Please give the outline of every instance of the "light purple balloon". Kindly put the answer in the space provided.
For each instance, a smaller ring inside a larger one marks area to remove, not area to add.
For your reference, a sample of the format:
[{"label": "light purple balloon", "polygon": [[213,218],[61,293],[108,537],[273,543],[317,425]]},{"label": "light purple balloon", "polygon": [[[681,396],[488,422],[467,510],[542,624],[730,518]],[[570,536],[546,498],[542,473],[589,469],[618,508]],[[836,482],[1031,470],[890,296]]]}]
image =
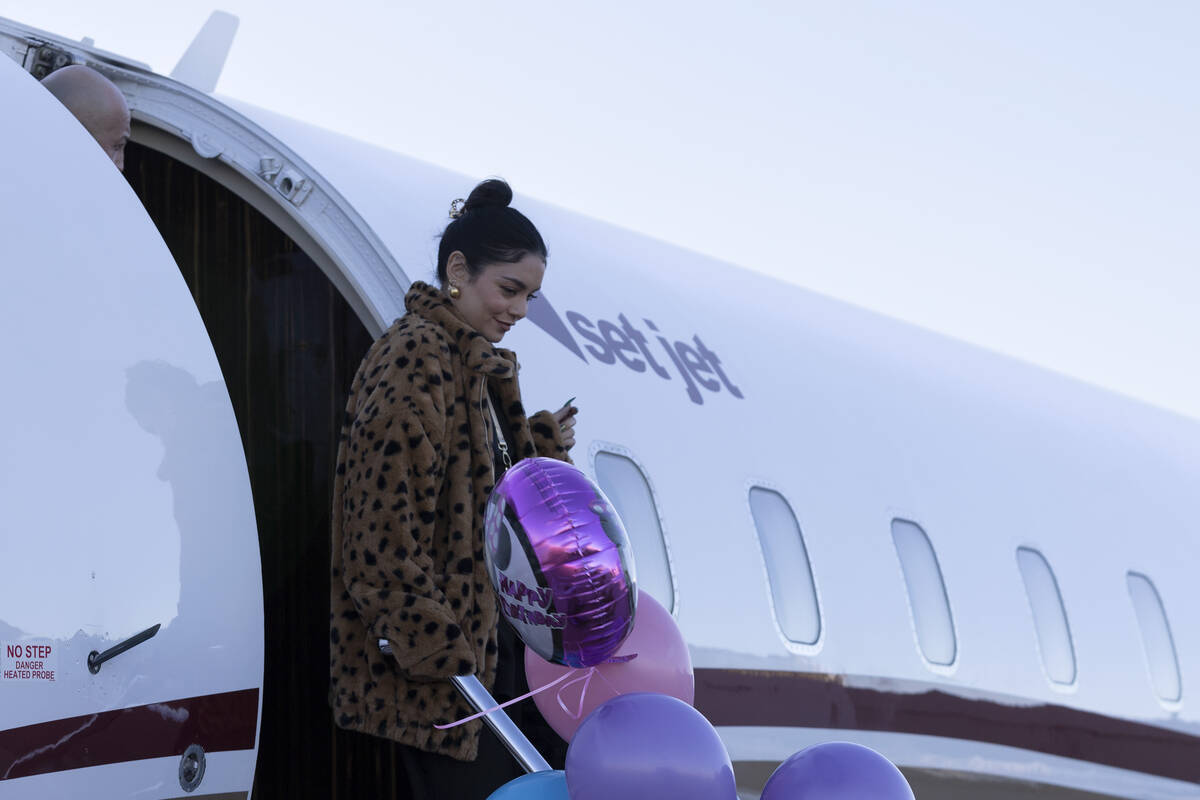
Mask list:
[{"label": "light purple balloon", "polygon": [[868,747],[850,742],[830,742],[811,746],[791,756],[778,767],[768,780],[761,795],[761,800],[860,800],[865,797],[874,800],[914,800],[914,795],[902,773],[885,757]]},{"label": "light purple balloon", "polygon": [[485,560],[502,612],[528,647],[547,661],[572,667],[588,667],[605,661],[632,632],[637,596],[631,543],[611,502],[583,472],[569,463],[547,458],[531,458],[520,461],[506,472],[490,495],[485,514]]},{"label": "light purple balloon", "polygon": [[678,698],[654,693],[631,693],[608,700],[588,716],[575,732],[566,757],[566,779],[570,800],[737,800],[736,782],[730,758],[716,731],[700,712]]}]

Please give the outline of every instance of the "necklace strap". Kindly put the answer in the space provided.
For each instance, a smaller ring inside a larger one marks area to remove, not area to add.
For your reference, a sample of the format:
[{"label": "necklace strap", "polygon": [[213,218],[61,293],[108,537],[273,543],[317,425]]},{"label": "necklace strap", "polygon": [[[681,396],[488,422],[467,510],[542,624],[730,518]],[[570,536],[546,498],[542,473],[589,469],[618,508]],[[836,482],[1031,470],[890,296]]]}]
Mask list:
[{"label": "necklace strap", "polygon": [[487,394],[487,401],[497,439],[497,446],[500,451],[505,472],[512,466],[512,462],[507,443],[490,395],[491,394]]}]

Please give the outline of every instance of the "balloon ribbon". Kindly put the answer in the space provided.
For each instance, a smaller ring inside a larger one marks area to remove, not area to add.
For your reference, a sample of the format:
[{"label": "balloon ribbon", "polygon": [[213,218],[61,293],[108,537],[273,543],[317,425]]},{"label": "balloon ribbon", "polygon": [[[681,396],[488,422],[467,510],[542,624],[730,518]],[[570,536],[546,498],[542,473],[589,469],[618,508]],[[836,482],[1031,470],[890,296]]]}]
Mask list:
[{"label": "balloon ribbon", "polygon": [[[563,711],[576,720],[581,717],[587,689],[593,676],[597,675],[608,684],[603,674],[599,673],[595,665],[584,670],[572,669],[550,682],[527,693],[462,719],[442,725],[436,724],[432,727],[439,730],[449,729],[480,718],[534,696],[561,683],[568,678],[573,678],[559,689],[556,699]],[[568,709],[563,700],[562,692],[579,681],[584,681],[577,710],[573,712]],[[604,663],[626,663],[636,658],[637,654],[622,656],[613,656]],[[622,694],[610,685],[617,694]]]},{"label": "balloon ribbon", "polygon": [[462,719],[443,725],[434,724],[434,728],[441,730],[449,729],[482,717],[533,696],[556,685],[575,673],[566,671],[562,676],[547,684],[518,697],[512,699]]}]

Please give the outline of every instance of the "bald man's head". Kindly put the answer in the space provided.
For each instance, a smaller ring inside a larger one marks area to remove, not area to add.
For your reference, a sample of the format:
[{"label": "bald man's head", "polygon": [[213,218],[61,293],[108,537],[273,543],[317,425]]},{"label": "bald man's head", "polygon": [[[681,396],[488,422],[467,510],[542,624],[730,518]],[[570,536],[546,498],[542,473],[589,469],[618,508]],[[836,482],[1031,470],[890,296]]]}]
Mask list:
[{"label": "bald man's head", "polygon": [[78,65],[72,65],[54,71],[41,82],[83,125],[109,156],[118,169],[123,171],[125,145],[130,136],[130,113],[127,102],[118,87],[102,75],[89,67]]}]

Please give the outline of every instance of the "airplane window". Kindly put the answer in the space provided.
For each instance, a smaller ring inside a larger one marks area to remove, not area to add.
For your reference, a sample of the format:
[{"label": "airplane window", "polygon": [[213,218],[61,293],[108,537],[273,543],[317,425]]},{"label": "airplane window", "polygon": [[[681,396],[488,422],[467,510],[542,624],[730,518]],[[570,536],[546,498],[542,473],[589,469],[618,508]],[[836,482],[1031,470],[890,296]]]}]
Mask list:
[{"label": "airplane window", "polygon": [[891,526],[893,538],[906,584],[914,626],[921,651],[927,661],[934,664],[949,665],[954,663],[956,656],[956,638],[950,606],[939,564],[929,539],[921,527],[907,520],[894,519]]},{"label": "airplane window", "polygon": [[1161,599],[1154,585],[1147,576],[1130,571],[1127,575],[1127,584],[1141,633],[1152,684],[1157,695],[1164,700],[1173,702],[1181,700],[1181,678],[1173,639]]},{"label": "airplane window", "polygon": [[1038,551],[1022,547],[1017,549],[1017,559],[1032,611],[1040,653],[1047,674],[1051,681],[1061,684],[1073,684],[1077,675],[1076,660],[1067,615],[1053,571],[1043,556]]},{"label": "airplane window", "polygon": [[778,624],[785,637],[794,642],[812,645],[818,641],[821,631],[820,611],[811,566],[797,519],[784,497],[776,491],[757,486],[750,488],[749,501],[769,579],[774,613]]},{"label": "airplane window", "polygon": [[602,490],[616,508],[633,545],[638,587],[648,592],[671,612],[675,610],[675,590],[668,548],[651,488],[642,471],[632,459],[616,453],[602,450],[596,453],[594,460],[595,475]]}]

